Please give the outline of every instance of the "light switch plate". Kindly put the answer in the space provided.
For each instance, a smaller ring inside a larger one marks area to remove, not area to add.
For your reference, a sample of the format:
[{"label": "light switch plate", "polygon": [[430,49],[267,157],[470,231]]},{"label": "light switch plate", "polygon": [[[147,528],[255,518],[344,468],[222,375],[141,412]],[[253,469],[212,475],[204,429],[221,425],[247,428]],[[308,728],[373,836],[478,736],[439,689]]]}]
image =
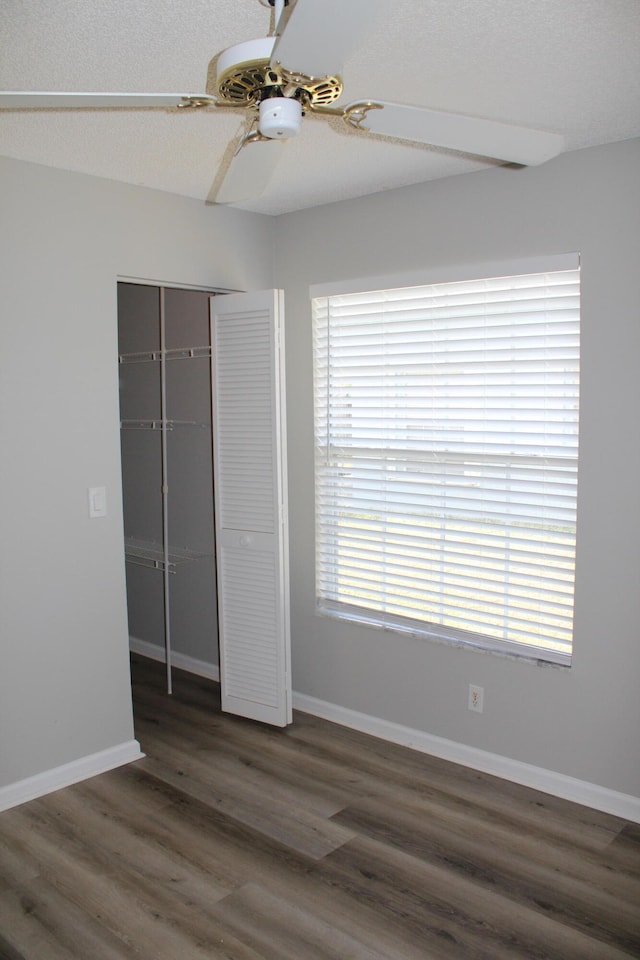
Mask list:
[{"label": "light switch plate", "polygon": [[92,487],[88,489],[88,506],[90,518],[96,518],[105,517],[107,513],[106,498],[106,487]]}]

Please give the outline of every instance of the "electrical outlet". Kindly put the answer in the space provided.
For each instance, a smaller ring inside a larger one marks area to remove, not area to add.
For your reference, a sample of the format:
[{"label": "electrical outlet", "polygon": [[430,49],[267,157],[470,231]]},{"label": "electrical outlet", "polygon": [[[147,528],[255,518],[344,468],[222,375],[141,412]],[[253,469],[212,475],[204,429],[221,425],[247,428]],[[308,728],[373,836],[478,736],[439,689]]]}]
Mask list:
[{"label": "electrical outlet", "polygon": [[472,684],[469,685],[468,700],[468,709],[471,711],[481,713],[483,712],[483,701],[484,691],[482,687]]}]

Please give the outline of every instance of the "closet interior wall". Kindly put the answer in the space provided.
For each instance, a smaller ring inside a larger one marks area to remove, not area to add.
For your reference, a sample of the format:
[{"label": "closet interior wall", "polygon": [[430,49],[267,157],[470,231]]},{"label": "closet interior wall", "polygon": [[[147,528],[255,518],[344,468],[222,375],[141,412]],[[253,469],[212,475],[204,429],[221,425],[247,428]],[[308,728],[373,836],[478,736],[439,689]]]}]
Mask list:
[{"label": "closet interior wall", "polygon": [[167,663],[167,682],[170,691],[172,656],[181,665],[217,666],[218,660],[217,605],[214,537],[209,292],[118,283],[118,319],[122,469],[129,630],[133,647]]}]

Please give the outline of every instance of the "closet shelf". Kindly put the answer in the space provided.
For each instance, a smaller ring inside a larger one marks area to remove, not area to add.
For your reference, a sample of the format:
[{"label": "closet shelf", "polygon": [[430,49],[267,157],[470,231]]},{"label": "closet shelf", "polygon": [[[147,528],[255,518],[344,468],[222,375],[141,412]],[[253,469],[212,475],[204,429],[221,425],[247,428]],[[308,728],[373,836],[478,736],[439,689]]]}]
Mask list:
[{"label": "closet shelf", "polygon": [[[165,556],[162,544],[151,541],[145,541],[133,538],[125,538],[125,561],[154,569],[165,570]],[[175,573],[178,565],[183,563],[213,556],[213,552],[199,552],[188,548],[176,547],[170,547],[168,554],[168,573]]]},{"label": "closet shelf", "polygon": [[119,363],[136,363],[153,362],[159,360],[161,357],[161,351],[146,351],[148,352],[125,353],[119,355]]},{"label": "closet shelf", "polygon": [[212,429],[210,423],[197,421],[175,420],[149,419],[130,419],[121,421],[121,429],[137,429],[142,430],[147,429],[161,431],[162,429],[169,431],[182,428]]},{"label": "closet shelf", "polygon": [[185,360],[211,357],[211,346],[204,346],[177,348],[139,352],[124,353],[119,355],[119,363],[142,363],[159,361],[163,358],[168,361],[177,360]]}]

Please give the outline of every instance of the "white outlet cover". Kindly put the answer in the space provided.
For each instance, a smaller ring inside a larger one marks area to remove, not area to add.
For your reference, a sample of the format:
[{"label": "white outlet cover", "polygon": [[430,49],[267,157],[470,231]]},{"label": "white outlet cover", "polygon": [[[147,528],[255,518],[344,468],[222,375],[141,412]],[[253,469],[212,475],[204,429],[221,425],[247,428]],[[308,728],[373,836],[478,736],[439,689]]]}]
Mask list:
[{"label": "white outlet cover", "polygon": [[468,704],[468,709],[473,712],[482,713],[483,711],[483,699],[484,691],[482,687],[472,684],[469,685]]}]

